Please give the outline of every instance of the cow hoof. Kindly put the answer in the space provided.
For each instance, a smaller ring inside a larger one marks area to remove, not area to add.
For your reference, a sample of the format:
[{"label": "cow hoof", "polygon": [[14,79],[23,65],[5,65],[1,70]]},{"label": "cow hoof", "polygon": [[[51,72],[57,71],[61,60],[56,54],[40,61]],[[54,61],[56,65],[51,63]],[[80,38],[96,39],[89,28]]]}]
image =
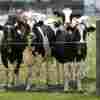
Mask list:
[{"label": "cow hoof", "polygon": [[80,88],[76,90],[80,93],[84,93],[84,90],[81,88]]},{"label": "cow hoof", "polygon": [[69,88],[64,88],[64,92],[67,93],[70,91]]},{"label": "cow hoof", "polygon": [[31,85],[27,85],[25,89],[27,91],[31,91]]},{"label": "cow hoof", "polygon": [[6,85],[4,85],[4,88],[7,89],[11,89],[13,86],[10,84]]},{"label": "cow hoof", "polygon": [[15,86],[15,83],[13,82],[10,83],[12,84],[10,85]]},{"label": "cow hoof", "polygon": [[5,85],[4,88],[7,89],[8,89],[8,85]]}]

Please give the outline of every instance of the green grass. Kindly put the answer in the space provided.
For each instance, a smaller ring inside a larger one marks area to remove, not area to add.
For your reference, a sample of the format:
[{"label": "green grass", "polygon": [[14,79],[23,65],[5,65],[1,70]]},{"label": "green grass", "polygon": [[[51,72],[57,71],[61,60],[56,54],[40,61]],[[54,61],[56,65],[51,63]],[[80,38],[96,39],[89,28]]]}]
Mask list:
[{"label": "green grass", "polygon": [[73,94],[68,94],[54,93],[30,93],[24,92],[26,93],[18,92],[8,92],[6,93],[0,93],[0,100],[10,100],[8,99],[13,100],[52,100],[50,99],[55,100],[75,100],[73,99],[80,100],[99,100],[100,98],[95,96],[86,96],[74,94],[72,95]]}]

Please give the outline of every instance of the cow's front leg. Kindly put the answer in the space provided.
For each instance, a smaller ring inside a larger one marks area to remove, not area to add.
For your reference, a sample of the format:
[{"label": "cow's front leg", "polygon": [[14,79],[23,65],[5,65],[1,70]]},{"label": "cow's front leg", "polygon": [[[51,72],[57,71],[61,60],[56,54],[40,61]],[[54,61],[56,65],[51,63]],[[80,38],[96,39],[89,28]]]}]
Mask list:
[{"label": "cow's front leg", "polygon": [[26,84],[26,88],[24,89],[29,90],[31,89],[32,81],[32,73],[33,59],[32,48],[26,47],[23,53],[23,58],[24,64],[28,66],[28,75],[26,79],[26,83],[24,84]]},{"label": "cow's front leg", "polygon": [[57,84],[59,87],[60,83],[60,65],[58,61],[56,61],[56,64],[57,68],[56,66],[57,70]]},{"label": "cow's front leg", "polygon": [[14,71],[16,80],[16,86],[19,86],[20,84],[19,73],[20,65],[22,61],[22,53],[19,53],[17,56],[17,65]]},{"label": "cow's front leg", "polygon": [[69,83],[71,82],[72,78],[72,69],[70,63],[66,63],[65,66],[66,64],[65,69],[65,76],[64,89],[65,92],[68,92],[70,88]]},{"label": "cow's front leg", "polygon": [[75,66],[75,70],[74,71],[75,75],[74,78],[77,84],[77,89],[78,91],[82,91],[81,81],[80,76],[80,63],[76,63]]},{"label": "cow's front leg", "polygon": [[5,55],[4,56],[4,52],[0,54],[3,54],[1,55],[2,61],[6,69],[5,70],[6,77],[6,81],[4,85],[6,85],[3,87],[8,88],[9,78],[9,77],[8,64],[8,62],[6,58],[8,57]]},{"label": "cow's front leg", "polygon": [[32,85],[32,65],[28,65],[28,75],[26,81],[26,90],[30,90]]},{"label": "cow's front leg", "polygon": [[6,70],[6,79],[5,88],[8,88],[9,84],[9,72],[7,67]]},{"label": "cow's front leg", "polygon": [[16,86],[19,86],[20,85],[19,72],[19,65],[18,63],[17,68],[16,66],[14,73],[15,71],[15,76],[13,77],[13,81],[14,83],[16,79]]}]

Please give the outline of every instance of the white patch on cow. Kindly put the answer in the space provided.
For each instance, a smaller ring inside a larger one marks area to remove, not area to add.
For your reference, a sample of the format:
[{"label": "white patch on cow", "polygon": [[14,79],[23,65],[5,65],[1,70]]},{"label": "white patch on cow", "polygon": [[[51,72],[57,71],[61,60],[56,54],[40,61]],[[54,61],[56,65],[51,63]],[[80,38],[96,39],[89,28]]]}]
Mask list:
[{"label": "white patch on cow", "polygon": [[77,27],[80,33],[81,38],[80,41],[82,43],[86,41],[84,40],[83,39],[84,31],[86,27],[90,27],[89,26],[88,16],[82,16],[79,18],[73,18],[72,21],[72,27],[76,26],[77,24]]},{"label": "white patch on cow", "polygon": [[18,24],[17,21],[14,25],[15,27],[19,25]]},{"label": "white patch on cow", "polygon": [[9,29],[14,27],[11,25],[6,25],[5,27]]},{"label": "white patch on cow", "polygon": [[64,8],[62,11],[65,15],[65,23],[70,23],[70,16],[72,13],[72,9],[68,8]]},{"label": "white patch on cow", "polygon": [[78,27],[78,29],[80,33],[81,38],[80,41],[81,43],[85,42],[83,39],[84,29],[85,31],[85,25],[83,24],[79,24]]},{"label": "white patch on cow", "polygon": [[27,23],[30,27],[32,31],[33,26],[35,23],[36,22],[32,19],[27,19]]},{"label": "white patch on cow", "polygon": [[23,33],[19,30],[17,30],[17,33],[20,35]]},{"label": "white patch on cow", "polygon": [[32,14],[32,18],[36,20],[37,22],[41,21],[45,21],[47,19],[47,15],[42,13],[38,13],[36,12]]},{"label": "white patch on cow", "polygon": [[55,27],[53,23],[52,24],[48,24],[52,30],[53,30],[55,35],[56,35],[56,32],[58,28]]},{"label": "white patch on cow", "polygon": [[6,14],[2,15],[0,15],[0,25],[4,25],[8,19],[8,15]]},{"label": "white patch on cow", "polygon": [[[0,31],[0,45],[1,47],[3,37],[4,37],[3,31]],[[0,64],[3,64],[1,58],[1,51],[0,54]]]},{"label": "white patch on cow", "polygon": [[79,24],[79,22],[77,18],[75,16],[72,20],[72,27],[77,26],[75,25]]},{"label": "white patch on cow", "polygon": [[49,49],[49,41],[47,35],[44,36],[44,34],[41,28],[42,27],[37,27],[41,34],[43,38],[43,45],[45,50],[48,51]]},{"label": "white patch on cow", "polygon": [[82,23],[87,26],[86,27],[90,26],[89,25],[89,17],[87,16],[82,16],[78,19],[79,23]]},{"label": "white patch on cow", "polygon": [[65,29],[63,25],[61,25],[57,28],[60,29],[62,31],[66,30]]}]

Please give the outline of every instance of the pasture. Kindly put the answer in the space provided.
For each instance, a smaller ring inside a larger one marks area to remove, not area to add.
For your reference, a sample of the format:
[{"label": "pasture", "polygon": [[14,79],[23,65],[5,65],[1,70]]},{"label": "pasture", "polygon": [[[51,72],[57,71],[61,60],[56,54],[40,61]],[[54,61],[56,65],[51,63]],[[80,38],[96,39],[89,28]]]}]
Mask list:
[{"label": "pasture", "polygon": [[[90,33],[88,37],[88,55],[86,60],[86,64],[88,68],[88,79],[87,77],[84,81],[83,79],[83,87],[85,90],[86,91],[85,94],[75,93],[62,93],[64,92],[59,93],[59,90],[57,93],[57,91],[52,93],[44,92],[26,92],[16,92],[8,91],[10,92],[0,92],[0,99],[3,100],[8,100],[10,97],[10,100],[29,100],[52,100],[50,99],[59,100],[73,100],[75,97],[78,100],[99,100],[99,98],[94,96],[82,96],[85,95],[95,95],[96,91],[96,40],[95,35],[96,37],[96,32],[92,32],[94,33]],[[39,61],[37,62],[34,61],[33,70],[33,84],[44,85],[46,82],[46,69],[45,62],[43,63],[39,62],[41,60],[38,60],[42,58],[39,58],[35,60]],[[57,82],[57,68],[56,63],[54,58],[50,58],[48,63],[49,81],[50,84],[56,84]],[[22,64],[20,71],[20,78],[22,83],[24,82],[27,74],[27,66],[26,66]],[[0,84],[3,84],[5,81],[5,69],[1,64],[0,66]],[[60,81],[61,85],[63,83],[63,79],[62,66],[60,66]],[[13,69],[11,65],[10,64],[9,71],[10,71],[9,76],[13,75]],[[92,16],[90,22],[94,23],[95,25],[96,18]],[[11,82],[11,78],[10,77],[9,82]],[[41,67],[40,69],[39,63],[40,65],[41,63]],[[0,90],[2,91],[2,89]]]}]

